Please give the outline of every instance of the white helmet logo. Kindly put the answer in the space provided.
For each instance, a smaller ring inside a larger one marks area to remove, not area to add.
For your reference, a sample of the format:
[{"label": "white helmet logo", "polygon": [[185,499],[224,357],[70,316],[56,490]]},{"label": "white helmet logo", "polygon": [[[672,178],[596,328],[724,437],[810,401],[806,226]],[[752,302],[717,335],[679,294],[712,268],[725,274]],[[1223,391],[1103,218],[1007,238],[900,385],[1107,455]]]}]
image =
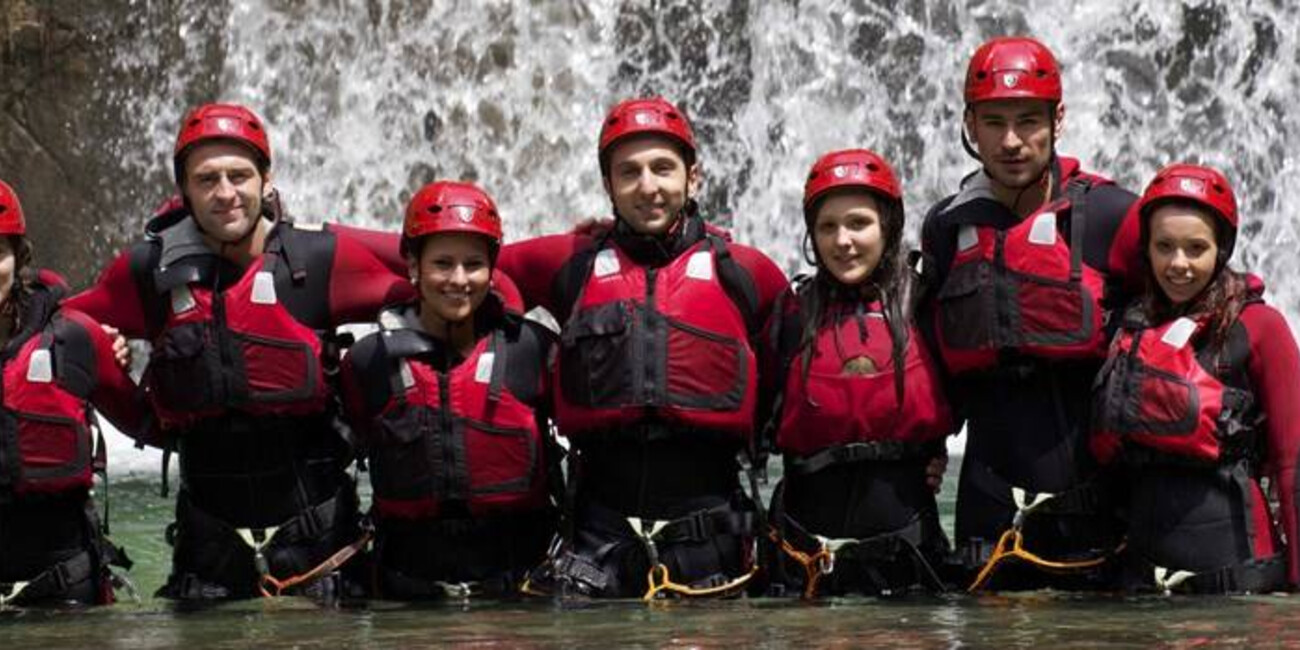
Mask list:
[{"label": "white helmet logo", "polygon": [[1186,193],[1200,195],[1205,193],[1205,182],[1199,179],[1189,178],[1181,178],[1179,185],[1181,190]]},{"label": "white helmet logo", "polygon": [[644,126],[652,124],[654,121],[654,117],[651,113],[645,112],[639,112],[634,115],[634,121],[637,125]]},{"label": "white helmet logo", "polygon": [[468,224],[468,223],[472,222],[475,211],[473,207],[469,206],[454,206],[452,209],[457,218],[461,221]]},{"label": "white helmet logo", "polygon": [[1018,73],[1006,73],[1002,75],[1003,85],[1007,88],[1013,88],[1018,85],[1019,77]]},{"label": "white helmet logo", "polygon": [[850,170],[845,166],[839,165],[833,168],[832,173],[836,178],[843,178],[847,176]]},{"label": "white helmet logo", "polygon": [[217,118],[215,125],[218,131],[229,133],[238,133],[238,123],[236,120],[228,118]]}]

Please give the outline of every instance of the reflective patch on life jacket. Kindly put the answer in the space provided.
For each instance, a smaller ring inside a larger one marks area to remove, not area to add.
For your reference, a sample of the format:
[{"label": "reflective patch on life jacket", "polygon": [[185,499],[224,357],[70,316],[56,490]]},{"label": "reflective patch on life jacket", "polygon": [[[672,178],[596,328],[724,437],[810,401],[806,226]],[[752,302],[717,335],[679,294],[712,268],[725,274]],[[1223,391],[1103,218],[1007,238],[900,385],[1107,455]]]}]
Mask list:
[{"label": "reflective patch on life jacket", "polygon": [[271,305],[277,303],[277,297],[274,282],[274,278],[271,272],[263,270],[259,271],[255,274],[253,286],[250,299],[254,304]]},{"label": "reflective patch on life jacket", "polygon": [[1055,212],[1046,212],[1035,217],[1028,237],[1028,241],[1033,244],[1049,246],[1054,245],[1057,240],[1057,221]]},{"label": "reflective patch on life jacket", "polygon": [[53,379],[53,371],[50,352],[48,348],[41,348],[32,352],[28,365],[27,378],[28,382],[45,383],[50,383]]},{"label": "reflective patch on life jacket", "polygon": [[190,311],[196,307],[196,302],[194,297],[188,286],[182,285],[171,290],[170,293],[172,312],[178,315]]},{"label": "reflective patch on life jacket", "polygon": [[701,280],[708,281],[713,279],[713,274],[712,255],[710,251],[699,251],[692,254],[689,259],[686,270],[686,277]]},{"label": "reflective patch on life jacket", "polygon": [[474,378],[476,382],[486,384],[490,382],[495,358],[495,354],[491,352],[485,352],[480,355],[476,365]]},{"label": "reflective patch on life jacket", "polygon": [[620,270],[620,264],[616,253],[613,249],[607,248],[602,250],[596,255],[593,268],[593,274],[597,277],[603,277],[618,274]]},{"label": "reflective patch on life jacket", "polygon": [[1181,317],[1172,324],[1161,337],[1161,342],[1177,350],[1183,348],[1189,341],[1198,328],[1196,322],[1185,317]]},{"label": "reflective patch on life jacket", "polygon": [[979,244],[979,237],[977,227],[971,224],[964,224],[959,227],[957,242],[958,240],[958,250],[964,252],[969,250]]}]

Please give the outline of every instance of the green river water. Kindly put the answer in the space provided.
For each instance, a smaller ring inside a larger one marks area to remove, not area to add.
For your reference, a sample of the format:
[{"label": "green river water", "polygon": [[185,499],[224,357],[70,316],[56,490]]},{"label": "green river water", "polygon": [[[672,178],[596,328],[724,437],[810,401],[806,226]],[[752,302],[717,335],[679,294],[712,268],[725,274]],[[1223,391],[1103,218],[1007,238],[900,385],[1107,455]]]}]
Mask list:
[{"label": "green river water", "polygon": [[[86,648],[312,648],[469,646],[474,647],[886,647],[911,648],[1014,647],[1300,647],[1300,599],[1283,596],[1130,598],[1040,592],[977,597],[955,596],[891,600],[850,598],[811,603],[773,599],[748,599],[720,602],[606,602],[564,606],[547,602],[455,602],[417,606],[383,602],[327,610],[299,597],[238,602],[195,611],[179,611],[170,603],[150,596],[165,579],[170,554],[160,532],[170,518],[171,502],[158,497],[156,480],[131,479],[112,483],[112,533],[118,543],[126,545],[137,566],[130,572],[142,600],[86,610],[0,610],[0,650]],[[941,499],[946,526],[950,526],[956,461]]]}]

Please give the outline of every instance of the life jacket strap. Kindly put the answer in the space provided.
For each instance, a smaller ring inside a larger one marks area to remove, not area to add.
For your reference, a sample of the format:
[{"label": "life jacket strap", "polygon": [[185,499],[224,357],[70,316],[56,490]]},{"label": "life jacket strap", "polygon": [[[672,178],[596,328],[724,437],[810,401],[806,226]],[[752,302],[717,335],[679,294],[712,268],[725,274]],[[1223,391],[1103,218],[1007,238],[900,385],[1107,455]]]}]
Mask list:
[{"label": "life jacket strap", "polygon": [[806,475],[816,473],[835,465],[863,462],[896,461],[921,458],[932,451],[932,444],[900,441],[866,441],[830,447],[804,457],[787,456],[785,462],[785,473],[794,476]]},{"label": "life jacket strap", "polygon": [[30,580],[7,583],[0,583],[0,610],[16,603],[36,601],[42,599],[55,597],[68,592],[69,588],[92,578],[94,565],[90,552],[84,550],[70,558],[52,565]]}]

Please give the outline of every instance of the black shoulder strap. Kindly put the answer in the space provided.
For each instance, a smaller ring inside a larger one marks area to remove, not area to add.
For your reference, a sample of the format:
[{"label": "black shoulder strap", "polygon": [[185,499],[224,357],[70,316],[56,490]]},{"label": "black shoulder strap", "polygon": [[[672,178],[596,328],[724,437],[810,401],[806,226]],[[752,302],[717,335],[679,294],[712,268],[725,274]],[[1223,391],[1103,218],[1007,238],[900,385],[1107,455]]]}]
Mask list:
[{"label": "black shoulder strap", "polygon": [[710,233],[705,236],[714,251],[719,280],[723,288],[741,313],[751,340],[758,335],[763,325],[759,320],[758,312],[759,310],[757,289],[752,277],[732,256],[724,239]]},{"label": "black shoulder strap", "polygon": [[[277,289],[281,289],[279,299],[293,316],[313,329],[331,330],[329,292],[334,258],[337,252],[336,234],[325,229],[311,230],[282,221],[276,224],[273,236],[269,238],[263,267],[277,276]],[[285,267],[285,274],[277,273],[280,263]]]},{"label": "black shoulder strap", "polygon": [[564,320],[571,316],[573,308],[577,303],[585,286],[593,271],[595,260],[598,255],[607,245],[609,234],[596,238],[592,246],[576,253],[564,264],[555,279],[552,288],[552,301],[556,308],[557,313],[553,314],[561,327],[565,325]]},{"label": "black shoulder strap", "polygon": [[1087,195],[1094,185],[1088,180],[1081,177],[1077,177],[1070,180],[1066,188],[1066,194],[1070,204],[1069,243],[1071,254],[1070,281],[1077,283],[1082,279],[1083,253],[1087,223]]},{"label": "black shoulder strap", "polygon": [[97,357],[91,335],[80,324],[57,316],[52,322],[50,335],[41,344],[50,346],[55,377],[61,387],[81,399],[88,400],[95,390],[97,382]]},{"label": "black shoulder strap", "polygon": [[164,301],[164,293],[160,292],[154,279],[154,270],[157,266],[161,253],[161,242],[155,238],[131,245],[128,254],[128,265],[144,314],[144,319],[150,338],[155,335],[167,318],[167,307]]}]

